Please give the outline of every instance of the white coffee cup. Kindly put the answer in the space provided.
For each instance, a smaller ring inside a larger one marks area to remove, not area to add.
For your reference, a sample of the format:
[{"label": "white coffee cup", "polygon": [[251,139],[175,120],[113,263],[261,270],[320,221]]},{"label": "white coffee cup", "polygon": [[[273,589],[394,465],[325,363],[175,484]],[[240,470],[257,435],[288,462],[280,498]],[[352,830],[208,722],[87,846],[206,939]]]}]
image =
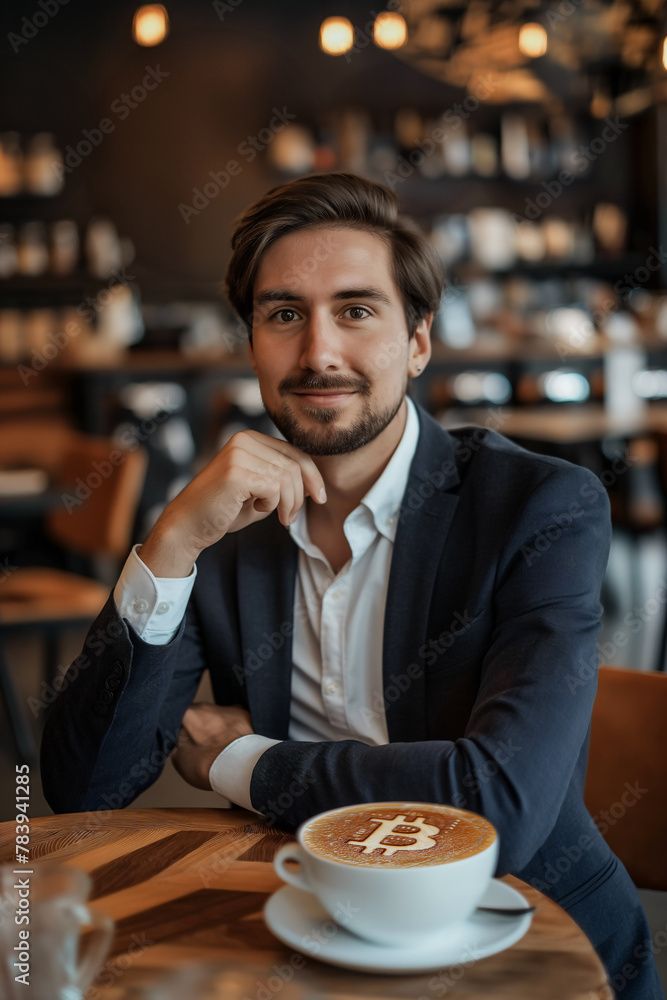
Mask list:
[{"label": "white coffee cup", "polygon": [[11,1000],[28,997],[32,1000],[77,1000],[81,998],[107,956],[113,935],[114,923],[108,916],[89,907],[86,902],[92,886],[91,878],[83,871],[67,866],[48,863],[34,863],[17,873],[18,866],[0,866],[0,995]]},{"label": "white coffee cup", "polygon": [[[446,806],[412,802],[384,802],[353,805],[321,813],[302,824],[297,832],[297,842],[284,845],[274,857],[274,867],[282,879],[303,891],[314,894],[331,917],[347,930],[376,943],[400,947],[429,946],[449,927],[465,920],[480,902],[495,871],[498,854],[498,835],[491,824],[476,814]],[[360,822],[368,833],[365,840],[348,839],[346,843],[354,845],[357,858],[351,863],[331,857],[313,849],[313,831],[322,829],[321,822],[326,816],[336,822],[348,814],[356,820],[358,812],[362,815]],[[459,830],[480,830],[480,845],[465,857],[453,850],[449,860],[442,859],[447,852],[447,836],[452,843],[451,823],[457,823]],[[439,858],[430,860],[426,849],[437,844]],[[388,854],[387,847],[398,840],[406,846],[393,847],[394,854]],[[401,863],[397,865],[395,855],[398,851],[411,853],[402,855]],[[391,823],[398,827],[397,835],[392,835]],[[379,840],[383,831],[387,831],[384,844]],[[298,864],[298,870],[288,866],[289,861]],[[372,856],[366,849],[376,844]],[[437,834],[438,816],[443,817]],[[383,867],[382,859],[386,854],[388,863]],[[369,810],[379,816],[368,817]]]}]

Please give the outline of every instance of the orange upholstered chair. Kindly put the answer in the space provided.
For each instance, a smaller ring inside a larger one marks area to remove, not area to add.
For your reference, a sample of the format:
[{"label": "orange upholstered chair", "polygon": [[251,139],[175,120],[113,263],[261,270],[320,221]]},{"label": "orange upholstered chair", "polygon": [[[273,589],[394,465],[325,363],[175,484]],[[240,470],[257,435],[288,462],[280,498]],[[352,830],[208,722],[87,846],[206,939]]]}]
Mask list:
[{"label": "orange upholstered chair", "polygon": [[[147,456],[143,449],[123,450],[111,439],[89,437],[59,425],[26,422],[0,435],[0,466],[30,465],[46,469],[58,501],[46,516],[46,527],[51,538],[69,552],[88,557],[106,557],[119,562],[126,556],[146,470]],[[27,761],[35,760],[35,744],[26,721],[3,654],[2,640],[8,633],[36,632],[56,640],[65,628],[85,626],[93,620],[108,597],[110,586],[90,577],[47,567],[24,567],[9,572],[0,584],[0,688],[12,725],[20,755]],[[53,661],[48,679],[53,680]]]},{"label": "orange upholstered chair", "polygon": [[636,885],[643,889],[667,890],[667,674],[602,666],[600,670],[598,689],[593,711],[589,760],[585,792],[586,805],[611,848],[623,862]]}]

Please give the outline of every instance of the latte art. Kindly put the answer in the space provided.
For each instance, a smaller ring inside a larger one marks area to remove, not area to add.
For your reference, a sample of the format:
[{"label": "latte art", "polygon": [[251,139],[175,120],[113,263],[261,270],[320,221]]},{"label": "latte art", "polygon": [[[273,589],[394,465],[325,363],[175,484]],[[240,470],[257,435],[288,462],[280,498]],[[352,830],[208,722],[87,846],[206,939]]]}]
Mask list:
[{"label": "latte art", "polygon": [[373,851],[378,848],[383,849],[383,857],[389,857],[399,851],[414,851],[428,849],[436,846],[436,837],[440,832],[440,827],[426,823],[424,817],[417,817],[413,823],[407,824],[405,815],[398,815],[391,819],[382,819],[378,817],[371,817],[371,822],[380,824],[362,841],[347,841],[348,845],[361,847],[361,853]]},{"label": "latte art", "polygon": [[330,813],[309,823],[303,835],[303,844],[320,857],[362,867],[416,867],[443,864],[464,859],[479,853],[491,845],[495,838],[495,829],[481,816],[450,807],[409,803],[381,803],[367,806],[360,805]]}]

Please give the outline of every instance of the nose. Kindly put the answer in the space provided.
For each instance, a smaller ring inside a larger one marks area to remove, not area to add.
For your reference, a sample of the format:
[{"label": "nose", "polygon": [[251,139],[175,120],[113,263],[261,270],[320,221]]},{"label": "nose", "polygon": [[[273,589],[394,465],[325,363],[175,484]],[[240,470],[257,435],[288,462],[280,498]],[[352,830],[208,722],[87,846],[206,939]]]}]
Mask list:
[{"label": "nose", "polygon": [[302,339],[301,352],[299,360],[300,366],[316,372],[339,369],[342,365],[340,349],[340,336],[335,324],[327,315],[313,310],[302,329]]}]

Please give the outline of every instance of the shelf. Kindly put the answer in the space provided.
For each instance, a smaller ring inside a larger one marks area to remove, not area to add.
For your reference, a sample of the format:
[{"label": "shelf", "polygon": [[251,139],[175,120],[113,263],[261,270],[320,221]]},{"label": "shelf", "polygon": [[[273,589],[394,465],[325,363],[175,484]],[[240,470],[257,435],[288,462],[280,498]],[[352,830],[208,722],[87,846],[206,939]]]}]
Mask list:
[{"label": "shelf", "polygon": [[16,275],[10,278],[0,280],[0,308],[11,306],[22,306],[27,308],[47,305],[55,308],[63,304],[77,304],[83,301],[87,295],[93,294],[103,288],[110,286],[111,279],[104,281],[82,271],[78,271],[71,274],[60,276],[49,274],[34,276]]}]

